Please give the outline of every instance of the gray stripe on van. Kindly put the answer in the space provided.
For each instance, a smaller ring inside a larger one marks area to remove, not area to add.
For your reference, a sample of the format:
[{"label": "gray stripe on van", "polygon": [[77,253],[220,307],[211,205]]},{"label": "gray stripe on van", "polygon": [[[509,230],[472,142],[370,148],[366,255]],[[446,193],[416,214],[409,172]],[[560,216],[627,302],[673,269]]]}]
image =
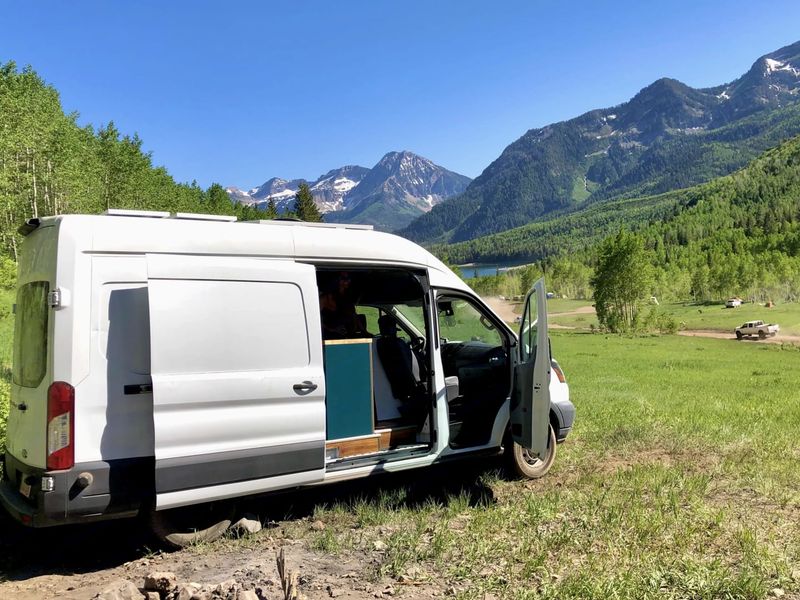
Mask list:
[{"label": "gray stripe on van", "polygon": [[156,460],[156,493],[165,493],[276,476],[324,468],[325,441],[315,441],[234,451],[205,454],[194,456]]}]

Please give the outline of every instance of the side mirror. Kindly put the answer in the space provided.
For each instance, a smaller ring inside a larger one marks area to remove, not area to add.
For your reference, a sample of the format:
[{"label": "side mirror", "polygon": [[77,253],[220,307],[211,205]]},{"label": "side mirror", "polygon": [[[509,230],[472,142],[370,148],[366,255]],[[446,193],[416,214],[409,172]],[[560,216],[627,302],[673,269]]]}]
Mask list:
[{"label": "side mirror", "polygon": [[454,311],[452,301],[440,301],[438,304],[438,309],[441,314],[447,317],[454,317]]}]

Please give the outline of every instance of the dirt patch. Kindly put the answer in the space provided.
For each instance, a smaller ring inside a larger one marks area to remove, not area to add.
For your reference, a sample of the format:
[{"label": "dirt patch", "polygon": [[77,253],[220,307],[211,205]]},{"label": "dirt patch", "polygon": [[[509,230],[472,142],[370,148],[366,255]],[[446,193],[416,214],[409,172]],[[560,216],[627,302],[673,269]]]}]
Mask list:
[{"label": "dirt patch", "polygon": [[[16,524],[4,513],[0,514],[0,599],[26,599],[57,598],[67,600],[89,600],[116,580],[126,580],[141,588],[147,575],[155,571],[174,573],[181,584],[196,583],[207,589],[233,579],[241,590],[260,590],[259,598],[283,598],[275,558],[283,548],[288,569],[297,573],[300,592],[309,600],[328,598],[428,598],[447,595],[457,583],[411,572],[392,577],[382,574],[381,566],[386,559],[386,550],[373,542],[390,536],[390,528],[343,523],[315,526],[317,509],[340,502],[346,505],[366,501],[375,503],[383,495],[401,498],[391,502],[398,510],[445,502],[452,497],[466,498],[470,507],[494,504],[493,491],[482,482],[487,473],[496,472],[500,464],[494,458],[441,467],[307,489],[301,491],[243,500],[239,512],[255,514],[266,527],[260,532],[240,539],[227,539],[171,553],[154,552],[151,539],[137,519],[32,530]],[[356,540],[351,546],[330,550],[319,546],[329,527],[334,538],[343,532]]]},{"label": "dirt patch", "polygon": [[[514,323],[519,316],[513,309],[521,303],[503,299],[497,296],[486,296],[481,299],[499,316],[507,323]],[[560,312],[548,312],[548,317],[556,317],[576,315],[592,315],[596,313],[594,306],[582,306],[572,311]],[[574,327],[556,325],[551,323],[548,327],[560,329],[574,329]]]}]

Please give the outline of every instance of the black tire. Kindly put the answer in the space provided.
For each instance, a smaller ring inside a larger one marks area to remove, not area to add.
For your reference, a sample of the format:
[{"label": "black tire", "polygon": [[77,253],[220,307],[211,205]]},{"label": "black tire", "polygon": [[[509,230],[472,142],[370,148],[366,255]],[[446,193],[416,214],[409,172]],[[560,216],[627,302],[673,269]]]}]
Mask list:
[{"label": "black tire", "polygon": [[552,466],[555,460],[557,452],[557,444],[555,432],[551,425],[549,428],[550,433],[549,450],[547,456],[543,459],[534,458],[530,456],[529,451],[511,440],[506,446],[505,451],[506,461],[510,471],[517,476],[528,479],[537,479],[546,475]]},{"label": "black tire", "polygon": [[766,338],[766,333],[762,330],[758,332],[758,335],[759,339],[763,339],[762,340]]},{"label": "black tire", "polygon": [[743,338],[743,334],[739,331],[737,331],[735,332],[736,338],[737,340],[741,340]]},{"label": "black tire", "polygon": [[176,550],[200,543],[214,541],[223,537],[230,526],[235,512],[235,505],[230,502],[217,502],[165,510],[156,510],[153,504],[142,512],[146,523],[157,542],[163,549]]}]

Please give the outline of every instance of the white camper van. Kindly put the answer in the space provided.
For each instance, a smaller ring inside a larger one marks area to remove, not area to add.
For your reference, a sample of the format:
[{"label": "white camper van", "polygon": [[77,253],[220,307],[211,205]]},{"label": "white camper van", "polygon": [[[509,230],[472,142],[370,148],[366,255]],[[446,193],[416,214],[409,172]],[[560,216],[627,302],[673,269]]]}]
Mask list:
[{"label": "white camper van", "polygon": [[519,474],[537,478],[550,469],[557,444],[569,434],[575,416],[562,371],[550,357],[544,283],[540,279],[526,298],[519,339],[459,278],[426,250],[404,239],[359,226],[274,221],[234,222],[228,217],[111,210],[100,216],[71,215],[31,220],[20,229],[26,236],[20,252],[11,400],[0,502],[17,520],[34,527],[140,514],[164,515],[173,508],[426,466],[449,459],[506,449]]}]

